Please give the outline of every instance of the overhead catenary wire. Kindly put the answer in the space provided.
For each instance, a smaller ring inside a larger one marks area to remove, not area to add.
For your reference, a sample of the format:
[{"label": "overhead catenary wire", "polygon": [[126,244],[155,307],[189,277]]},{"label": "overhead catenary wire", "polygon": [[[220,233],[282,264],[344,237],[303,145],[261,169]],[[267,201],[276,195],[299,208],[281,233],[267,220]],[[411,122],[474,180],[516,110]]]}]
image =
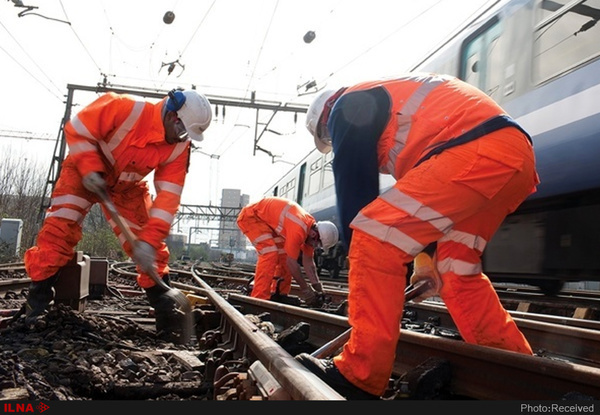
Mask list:
[{"label": "overhead catenary wire", "polygon": [[359,53],[330,73],[324,78],[318,81],[317,84],[323,85],[331,78],[338,73],[349,66],[356,61],[367,54],[373,49],[381,44],[411,24],[444,1],[445,0],[438,0],[433,4],[427,7],[422,11],[410,19],[405,23],[399,26],[379,40],[374,43],[370,45]]},{"label": "overhead catenary wire", "polygon": [[56,97],[59,101],[63,102],[63,98],[61,94],[60,89],[40,66],[27,52],[22,46],[19,42],[5,26],[0,21],[0,24],[3,28],[29,59],[35,66],[46,78],[55,89],[58,93],[50,90],[46,84],[39,79],[20,62],[5,49],[0,45],[0,49],[6,53],[9,58],[10,58],[29,75],[45,89],[51,94]]},{"label": "overhead catenary wire", "polygon": [[[74,35],[81,45],[86,53],[98,70],[101,76],[103,72],[100,66],[96,61],[80,37],[75,29],[73,24],[68,25],[71,29]],[[70,20],[63,4],[62,0],[59,0],[60,5],[67,20],[70,21]]]}]

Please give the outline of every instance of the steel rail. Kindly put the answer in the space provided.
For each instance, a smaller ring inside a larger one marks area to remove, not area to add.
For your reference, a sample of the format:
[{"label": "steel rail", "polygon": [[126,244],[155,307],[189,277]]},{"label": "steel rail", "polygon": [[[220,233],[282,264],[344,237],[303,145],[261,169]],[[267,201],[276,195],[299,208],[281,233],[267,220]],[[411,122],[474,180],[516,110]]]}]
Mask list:
[{"label": "steel rail", "polygon": [[[569,392],[575,391],[598,399],[600,395],[600,369],[591,364],[574,363],[565,358],[537,356],[529,356],[488,347],[467,344],[462,341],[403,329],[397,348],[394,375],[399,376],[415,368],[430,358],[439,358],[448,361],[452,369],[452,390],[455,394],[478,399],[500,399],[504,400],[525,399],[557,400]],[[317,348],[326,343],[325,339],[330,340],[345,331],[348,324],[344,317],[326,315],[297,307],[276,304],[238,295],[230,294],[228,300],[248,313],[268,311],[274,324],[291,325],[300,321],[308,321],[311,325],[309,341]],[[583,354],[595,358],[598,354],[598,333],[592,330],[585,330],[542,322],[519,321],[524,330],[540,331],[539,338],[548,337],[549,352],[558,355],[564,350],[551,349],[565,347],[569,342],[574,349],[580,348]]]},{"label": "steel rail", "polygon": [[[219,309],[227,324],[233,328],[234,336],[239,336],[243,344],[264,366],[290,395],[293,400],[344,400],[344,398],[322,381],[315,375],[298,362],[286,351],[264,332],[251,322],[224,298],[215,291],[204,281],[200,277],[193,275],[194,281],[200,286],[213,305]],[[238,338],[229,339],[237,344]]]}]

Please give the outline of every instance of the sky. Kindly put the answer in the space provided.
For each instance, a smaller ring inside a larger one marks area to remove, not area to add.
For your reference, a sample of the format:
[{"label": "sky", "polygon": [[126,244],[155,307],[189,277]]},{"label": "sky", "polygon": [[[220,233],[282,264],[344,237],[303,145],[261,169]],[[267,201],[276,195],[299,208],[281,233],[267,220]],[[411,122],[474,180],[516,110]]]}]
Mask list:
[{"label": "sky", "polygon": [[[4,96],[0,103],[0,152],[37,161],[47,175],[64,113],[67,85],[94,86],[105,81],[111,86],[166,91],[176,87],[189,88],[193,86],[206,95],[238,99],[255,95],[256,99],[291,104],[309,104],[317,89],[342,87],[365,80],[392,76],[406,71],[467,20],[491,2],[486,0],[394,0],[170,0],[22,0],[23,7],[16,7],[20,0],[0,1],[0,89]],[[239,189],[253,201],[260,199],[270,186],[313,148],[312,138],[304,126],[304,115],[279,112],[268,127],[276,133],[265,133],[258,144],[276,157],[253,151],[256,111],[227,107],[214,114],[212,123],[193,154],[181,204],[199,205],[220,204],[221,189]],[[76,93],[74,112],[98,96],[92,93]],[[261,110],[258,125],[266,123],[272,114]],[[162,19],[170,10],[176,17],[169,25]],[[303,38],[309,30],[316,34],[309,44]],[[305,85],[313,80],[317,87],[306,89]],[[36,139],[10,138],[14,135]]]}]

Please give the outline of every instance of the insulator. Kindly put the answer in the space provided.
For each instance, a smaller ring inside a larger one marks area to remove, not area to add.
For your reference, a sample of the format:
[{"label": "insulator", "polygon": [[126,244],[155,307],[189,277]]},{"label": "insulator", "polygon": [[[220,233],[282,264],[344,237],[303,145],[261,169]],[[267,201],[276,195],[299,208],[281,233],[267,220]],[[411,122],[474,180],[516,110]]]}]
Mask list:
[{"label": "insulator", "polygon": [[174,21],[175,15],[172,11],[168,11],[164,14],[163,18],[163,22],[166,24],[170,24]]},{"label": "insulator", "polygon": [[307,32],[306,33],[303,38],[303,39],[305,43],[310,43],[315,39],[316,35],[314,31],[311,30]]}]

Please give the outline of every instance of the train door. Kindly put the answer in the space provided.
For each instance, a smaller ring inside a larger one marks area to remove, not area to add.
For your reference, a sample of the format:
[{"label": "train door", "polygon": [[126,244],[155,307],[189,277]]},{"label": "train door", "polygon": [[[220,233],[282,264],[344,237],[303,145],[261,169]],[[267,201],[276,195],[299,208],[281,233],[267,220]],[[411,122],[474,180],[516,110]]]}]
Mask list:
[{"label": "train door", "polygon": [[306,167],[306,163],[303,163],[300,167],[298,180],[297,193],[297,200],[296,198],[297,203],[301,206],[303,206],[303,199],[305,183]]},{"label": "train door", "polygon": [[497,17],[494,17],[480,29],[466,39],[461,49],[460,66],[460,78],[484,91],[494,99],[499,100],[500,96],[499,92],[503,92],[504,88],[504,78],[506,65],[504,62],[505,56],[502,56],[502,52],[499,46],[501,35],[501,26]]}]

